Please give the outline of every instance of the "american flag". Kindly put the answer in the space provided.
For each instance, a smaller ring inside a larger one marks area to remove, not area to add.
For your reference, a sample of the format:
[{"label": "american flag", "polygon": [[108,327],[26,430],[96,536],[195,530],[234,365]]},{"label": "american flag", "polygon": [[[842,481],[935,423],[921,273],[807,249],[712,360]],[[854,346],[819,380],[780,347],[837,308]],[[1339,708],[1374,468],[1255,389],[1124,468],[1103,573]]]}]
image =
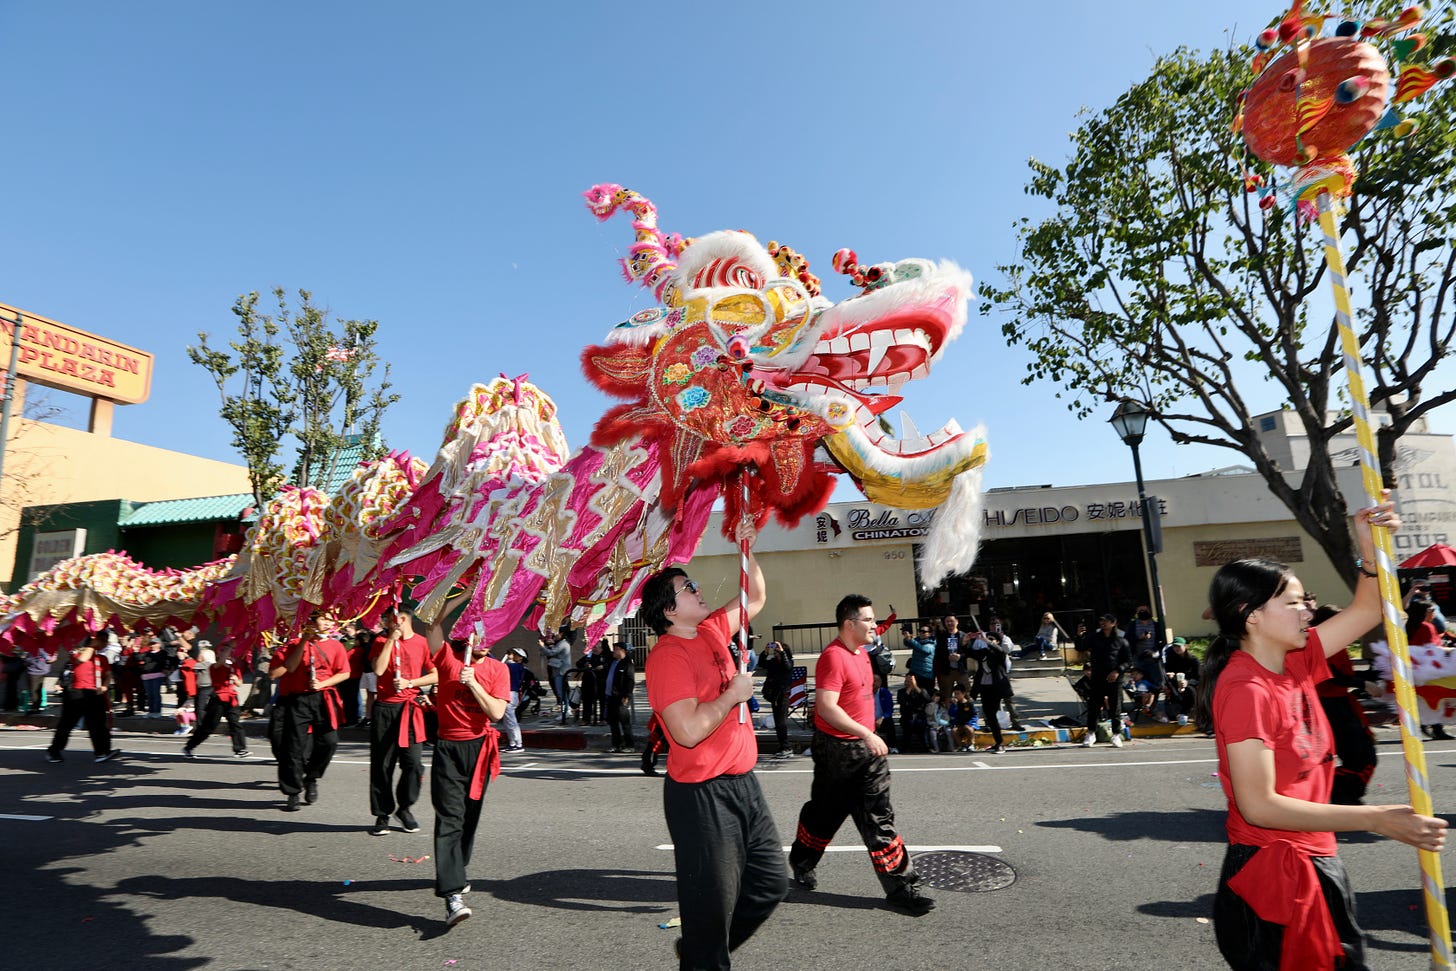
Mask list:
[{"label": "american flag", "polygon": [[326,352],[325,356],[328,360],[342,363],[349,361],[352,356],[352,351],[335,345],[329,348]]},{"label": "american flag", "polygon": [[807,696],[807,666],[795,666],[792,670],[792,680],[789,688],[788,699],[789,706],[792,708],[805,703]]}]

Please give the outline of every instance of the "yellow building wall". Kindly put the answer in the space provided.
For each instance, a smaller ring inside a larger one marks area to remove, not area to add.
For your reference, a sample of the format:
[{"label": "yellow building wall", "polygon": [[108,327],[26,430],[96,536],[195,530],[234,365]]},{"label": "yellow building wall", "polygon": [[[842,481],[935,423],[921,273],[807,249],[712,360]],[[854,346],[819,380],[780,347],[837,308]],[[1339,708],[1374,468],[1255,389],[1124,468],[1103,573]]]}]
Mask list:
[{"label": "yellow building wall", "polygon": [[[774,624],[834,623],[834,609],[841,598],[850,593],[860,593],[874,600],[877,617],[885,618],[894,604],[907,619],[917,613],[911,543],[836,550],[819,549],[767,552],[758,560],[766,578],[767,596],[765,607],[753,624],[760,647],[769,640]],[[730,601],[737,603],[740,565],[738,556],[699,555],[686,568],[690,576],[701,584],[705,601],[714,606]]]},{"label": "yellow building wall", "polygon": [[1195,542],[1226,542],[1245,539],[1263,540],[1299,536],[1303,561],[1289,564],[1306,589],[1315,592],[1321,603],[1328,602],[1344,607],[1353,595],[1319,545],[1292,520],[1280,522],[1229,523],[1164,530],[1164,552],[1158,555],[1157,563],[1172,635],[1188,637],[1212,636],[1217,633],[1216,623],[1202,619],[1202,613],[1207,606],[1207,591],[1218,566],[1196,566]]},{"label": "yellow building wall", "polygon": [[13,417],[5,455],[3,497],[0,501],[0,575],[8,576],[15,557],[17,524],[22,507],[120,498],[141,502],[244,493],[251,490],[245,467],[50,424]]}]

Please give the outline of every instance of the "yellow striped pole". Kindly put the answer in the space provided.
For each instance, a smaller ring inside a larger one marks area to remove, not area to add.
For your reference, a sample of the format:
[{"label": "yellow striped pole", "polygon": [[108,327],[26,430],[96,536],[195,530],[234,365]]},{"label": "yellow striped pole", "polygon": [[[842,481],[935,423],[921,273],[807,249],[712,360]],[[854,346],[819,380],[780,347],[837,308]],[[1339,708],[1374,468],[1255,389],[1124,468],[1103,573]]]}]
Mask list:
[{"label": "yellow striped pole", "polygon": [[[1385,527],[1373,527],[1384,628],[1390,651],[1410,802],[1416,814],[1434,816],[1422,741],[1418,730],[1417,709],[1409,650],[1404,628],[1390,532]],[[1321,188],[1316,197],[1320,227],[1323,232],[1326,263],[1330,273],[1354,423],[1358,441],[1363,482],[1367,497],[1373,505],[1382,501],[1383,485],[1369,413],[1368,395],[1364,385],[1359,345],[1353,327],[1346,271],[1329,193]],[[1429,930],[1432,969],[1453,971],[1450,922],[1445,902],[1445,891],[1439,854],[1421,849],[1419,855],[1425,911]]]}]

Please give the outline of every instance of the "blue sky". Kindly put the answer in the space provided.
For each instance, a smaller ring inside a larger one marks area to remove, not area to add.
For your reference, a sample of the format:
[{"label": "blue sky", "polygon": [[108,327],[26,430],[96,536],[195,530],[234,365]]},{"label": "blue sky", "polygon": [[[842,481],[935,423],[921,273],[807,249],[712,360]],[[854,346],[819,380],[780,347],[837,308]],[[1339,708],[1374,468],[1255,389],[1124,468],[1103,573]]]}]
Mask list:
[{"label": "blue sky", "polygon": [[[829,282],[831,253],[849,245],[867,262],[916,256],[954,259],[981,281],[1016,255],[1013,220],[1046,215],[1023,193],[1029,156],[1060,164],[1080,106],[1103,107],[1178,44],[1206,49],[1253,34],[1281,9],[1277,2],[1103,4],[863,4],[317,3],[5,4],[4,145],[0,152],[6,231],[0,235],[0,300],[157,354],[152,400],[116,410],[115,436],[235,462],[209,377],[185,358],[200,329],[222,342],[234,333],[233,300],[244,291],[306,287],[338,316],[376,318],[401,400],[385,422],[388,444],[431,458],[452,404],[476,381],[524,372],[556,399],[569,442],[578,448],[609,401],[580,377],[577,352],[651,299],[623,282],[615,262],[631,240],[626,219],[596,223],[580,198],[596,182],[628,184],[656,202],[663,229],[690,235],[736,227],[795,246]],[[948,418],[988,427],[988,486],[1129,480],[1132,464],[1102,415],[1079,423],[1044,385],[1022,387],[1028,352],[1005,346],[996,324],[976,315],[930,378],[905,387],[905,409],[928,431]],[[1148,478],[1182,475],[1236,462],[1234,452],[1174,446],[1155,429],[1142,450]],[[1450,408],[1433,422],[1441,432],[1456,431]],[[826,289],[837,300],[849,292],[836,278]]]}]

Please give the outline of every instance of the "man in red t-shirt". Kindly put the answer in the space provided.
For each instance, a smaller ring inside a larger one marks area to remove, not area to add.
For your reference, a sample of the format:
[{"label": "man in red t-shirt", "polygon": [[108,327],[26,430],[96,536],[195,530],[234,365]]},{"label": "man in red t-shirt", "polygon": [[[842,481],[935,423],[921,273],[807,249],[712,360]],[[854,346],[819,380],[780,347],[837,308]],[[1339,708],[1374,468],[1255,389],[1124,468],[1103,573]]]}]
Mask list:
[{"label": "man in red t-shirt", "polygon": [[812,744],[814,774],[810,798],[802,807],[789,861],[796,883],[811,891],[817,886],[815,867],[847,815],[853,819],[869,852],[872,865],[892,907],[918,917],[934,908],[934,900],[921,894],[903,841],[894,828],[887,743],[874,732],[873,672],[865,647],[872,642],[877,628],[872,601],[860,594],[844,596],[835,610],[839,636],[822,651],[815,669],[815,729]]},{"label": "man in red t-shirt", "polygon": [[[424,769],[422,746],[426,732],[423,709],[415,702],[420,688],[436,684],[437,674],[426,639],[414,631],[411,614],[397,605],[386,610],[382,618],[385,633],[374,640],[369,661],[377,679],[377,693],[370,726],[370,809],[375,818],[370,834],[382,836],[389,833],[389,816],[396,813],[404,833],[415,833],[420,828],[410,808],[419,798]],[[397,784],[392,780],[397,765],[401,773]]]},{"label": "man in red t-shirt", "polygon": [[210,667],[212,690],[195,731],[184,746],[183,754],[189,758],[194,756],[194,751],[216,728],[220,719],[226,717],[235,758],[247,758],[246,738],[239,719],[238,706],[238,690],[243,681],[243,666],[233,660],[234,643],[230,640],[222,640],[216,649],[216,660]]},{"label": "man in red t-shirt", "polygon": [[446,899],[446,922],[449,927],[471,916],[471,909],[463,903],[463,895],[470,892],[467,872],[486,787],[499,773],[499,734],[490,723],[503,717],[510,698],[510,679],[505,664],[489,656],[487,646],[453,639],[436,654],[433,667],[439,683],[435,705],[439,724],[431,771],[431,797],[435,813],[434,854],[436,865],[436,895]]},{"label": "man in red t-shirt", "polygon": [[61,713],[52,742],[47,751],[48,761],[55,764],[64,761],[61,752],[65,749],[71,733],[83,716],[93,745],[94,763],[107,762],[122,754],[111,746],[109,697],[110,665],[102,652],[107,644],[107,636],[104,632],[87,636],[81,646],[72,650],[68,664],[69,681],[63,678],[64,688]]},{"label": "man in red t-shirt", "polygon": [[[697,584],[676,567],[658,572],[644,584],[639,616],[659,637],[648,656],[646,674],[650,704],[671,738],[664,789],[664,810],[674,849],[682,937],[679,943],[680,969],[730,968],[730,952],[749,938],[782,900],[788,887],[779,836],[753,770],[758,755],[752,720],[739,714],[753,692],[753,680],[741,671],[728,643],[741,626],[737,599],[713,611],[706,606]],[[765,603],[764,579],[755,559],[749,555],[748,618],[755,616]],[[750,524],[742,525],[738,537],[751,545],[757,535]]]},{"label": "man in red t-shirt", "polygon": [[318,779],[323,776],[337,747],[337,732],[342,706],[334,686],[349,678],[349,667],[342,643],[320,634],[316,615],[305,625],[303,636],[289,643],[284,650],[275,651],[268,674],[278,685],[279,730],[278,773],[280,788],[287,798],[284,811],[298,812],[300,792],[306,804],[314,804],[318,795]]}]

